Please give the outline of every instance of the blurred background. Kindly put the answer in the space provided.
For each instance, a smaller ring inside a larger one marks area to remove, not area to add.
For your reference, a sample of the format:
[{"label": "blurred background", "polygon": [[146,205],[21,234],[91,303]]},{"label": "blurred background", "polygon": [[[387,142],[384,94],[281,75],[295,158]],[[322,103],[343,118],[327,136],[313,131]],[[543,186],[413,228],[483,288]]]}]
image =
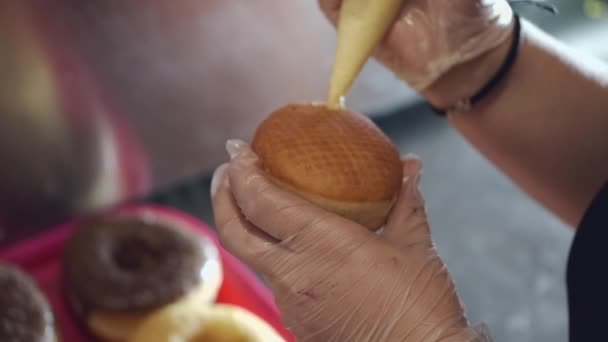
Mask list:
[{"label": "blurred background", "polygon": [[[174,206],[194,214],[211,224],[213,220],[207,195],[211,171],[227,158],[222,147],[228,138],[249,139],[267,113],[288,102],[324,99],[336,36],[312,0],[266,0],[246,1],[224,0],[162,0],[136,1],[104,0],[3,1],[0,8],[0,246],[10,244],[77,215],[130,200],[142,200]],[[369,62],[349,98],[349,107],[370,115],[394,139],[403,153],[416,152],[426,161],[423,182],[436,241],[457,282],[472,321],[487,321],[497,341],[567,341],[567,316],[564,283],[565,262],[573,232],[525,196],[442,121],[429,112],[416,94],[373,61]],[[524,16],[571,45],[596,56],[608,59],[608,3],[603,0],[554,0],[561,14],[554,16],[532,6],[514,5]]]}]

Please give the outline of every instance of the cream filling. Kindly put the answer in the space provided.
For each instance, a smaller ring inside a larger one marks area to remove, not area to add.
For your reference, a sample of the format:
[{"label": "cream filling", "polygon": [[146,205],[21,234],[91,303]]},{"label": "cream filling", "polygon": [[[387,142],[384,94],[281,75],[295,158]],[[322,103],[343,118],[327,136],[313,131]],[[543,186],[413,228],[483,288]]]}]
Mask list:
[{"label": "cream filling", "polygon": [[402,0],[379,0],[375,1],[365,0],[344,0],[342,6],[338,23],[338,41],[335,59],[329,87],[328,107],[335,108],[344,106],[344,97],[351,87],[375,48],[381,40],[392,23],[401,7]]}]

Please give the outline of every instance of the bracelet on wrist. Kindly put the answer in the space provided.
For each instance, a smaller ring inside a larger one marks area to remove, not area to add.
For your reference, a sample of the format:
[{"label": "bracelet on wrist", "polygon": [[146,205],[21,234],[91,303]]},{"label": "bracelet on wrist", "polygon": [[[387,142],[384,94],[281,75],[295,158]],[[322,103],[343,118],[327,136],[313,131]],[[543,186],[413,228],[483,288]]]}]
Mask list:
[{"label": "bracelet on wrist", "polygon": [[498,70],[490,80],[478,91],[470,97],[459,101],[450,107],[445,109],[436,108],[430,104],[429,105],[434,112],[441,116],[445,116],[451,114],[459,114],[469,112],[475,104],[479,102],[489,94],[504,80],[515,63],[521,46],[521,21],[519,16],[515,13],[514,18],[513,39],[507,55],[504,61]]}]

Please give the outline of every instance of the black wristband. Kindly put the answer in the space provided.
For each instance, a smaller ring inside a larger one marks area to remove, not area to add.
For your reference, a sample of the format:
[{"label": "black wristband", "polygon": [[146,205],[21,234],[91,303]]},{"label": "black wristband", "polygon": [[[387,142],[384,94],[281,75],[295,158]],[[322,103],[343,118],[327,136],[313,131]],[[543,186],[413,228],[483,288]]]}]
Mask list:
[{"label": "black wristband", "polygon": [[[519,16],[515,13],[514,18],[513,39],[508,53],[503,63],[494,76],[475,94],[463,103],[459,104],[460,107],[465,107],[470,108],[490,93],[504,79],[515,63],[521,46],[521,21]],[[429,103],[430,108],[436,113],[441,116],[446,116],[449,111],[436,108]]]}]

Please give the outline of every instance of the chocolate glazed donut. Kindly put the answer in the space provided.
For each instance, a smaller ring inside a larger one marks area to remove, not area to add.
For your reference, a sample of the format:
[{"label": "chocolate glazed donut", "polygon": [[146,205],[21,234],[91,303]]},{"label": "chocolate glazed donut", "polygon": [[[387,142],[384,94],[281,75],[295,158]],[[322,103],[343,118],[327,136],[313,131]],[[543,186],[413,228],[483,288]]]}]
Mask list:
[{"label": "chocolate glazed donut", "polygon": [[160,307],[174,301],[189,292],[201,282],[201,270],[205,263],[206,258],[200,237],[193,232],[163,224],[156,221],[148,221],[139,218],[115,217],[93,221],[78,228],[67,243],[64,258],[64,271],[67,282],[66,286],[73,307],[78,314],[84,314],[93,310],[102,310],[122,312],[140,312]]},{"label": "chocolate glazed donut", "polygon": [[56,340],[53,316],[49,304],[32,279],[21,271],[14,267],[3,264],[0,264],[0,341],[23,342],[52,342]]}]

